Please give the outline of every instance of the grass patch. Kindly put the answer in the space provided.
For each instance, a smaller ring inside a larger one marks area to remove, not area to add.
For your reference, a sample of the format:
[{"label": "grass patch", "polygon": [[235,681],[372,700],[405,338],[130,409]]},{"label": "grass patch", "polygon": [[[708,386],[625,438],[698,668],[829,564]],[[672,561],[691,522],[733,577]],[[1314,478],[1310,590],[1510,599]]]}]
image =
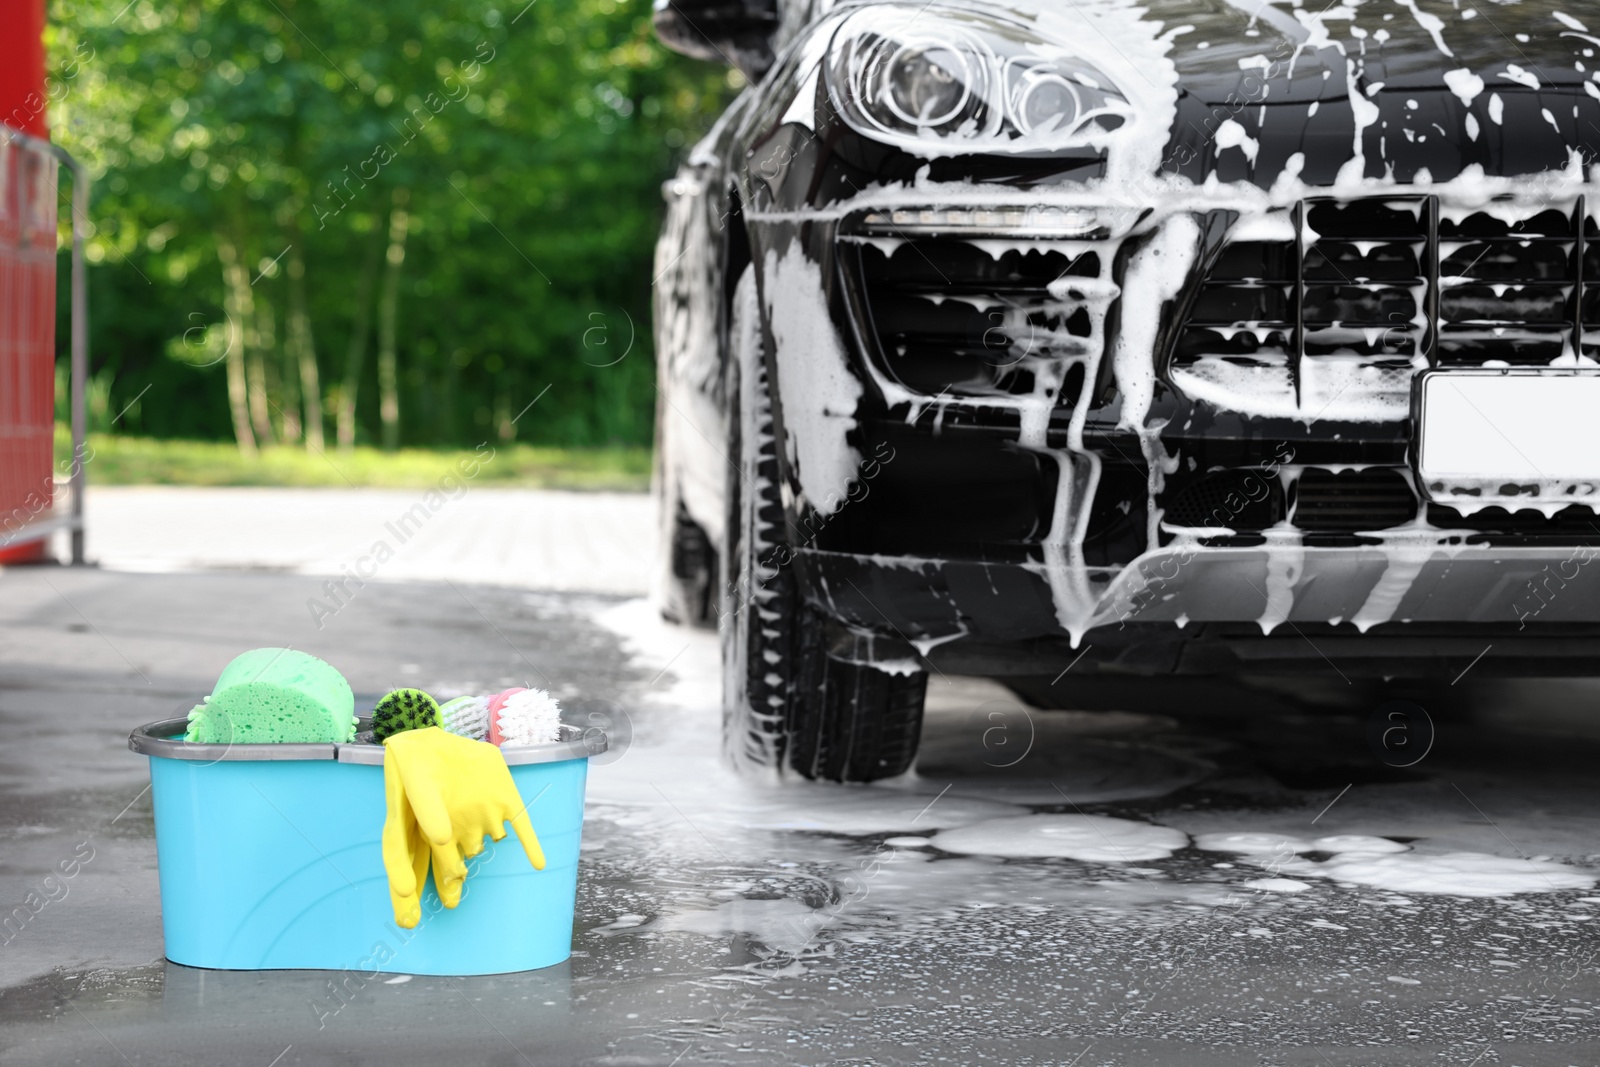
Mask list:
[{"label": "grass patch", "polygon": [[[91,485],[131,485],[428,488],[450,473],[460,476],[463,464],[479,463],[473,484],[555,489],[641,491],[649,487],[652,451],[642,447],[560,448],[517,444],[484,446],[482,451],[404,449],[392,453],[365,446],[343,451],[330,447],[321,455],[298,447],[278,446],[262,449],[254,459],[242,456],[233,444],[90,434],[86,474]],[[70,468],[70,433],[58,425],[55,446],[59,472]]]}]

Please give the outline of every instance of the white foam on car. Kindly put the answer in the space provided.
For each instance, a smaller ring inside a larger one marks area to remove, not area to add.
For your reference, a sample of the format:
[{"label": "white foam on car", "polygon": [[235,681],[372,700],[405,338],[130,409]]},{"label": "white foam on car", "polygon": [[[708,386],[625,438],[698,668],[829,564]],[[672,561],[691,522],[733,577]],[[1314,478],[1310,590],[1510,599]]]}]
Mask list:
[{"label": "white foam on car", "polygon": [[1096,42],[1094,61],[1129,100],[1131,119],[1106,139],[1106,177],[1111,184],[1141,183],[1160,168],[1164,147],[1177,114],[1179,75],[1170,55],[1174,38],[1188,28],[1180,26],[1169,28],[1159,21],[1145,18],[1146,10],[1127,0],[1076,0],[1068,5],[1036,0],[1029,7],[1041,35],[1050,40]]},{"label": "white foam on car", "polygon": [[1293,606],[1293,591],[1301,576],[1305,558],[1302,532],[1286,520],[1262,532],[1268,549],[1265,580],[1266,606],[1256,621],[1263,634],[1270,634],[1277,626],[1286,621]]},{"label": "white foam on car", "polygon": [[1128,863],[1164,859],[1188,844],[1188,835],[1171,828],[1105,816],[1066,814],[1037,814],[1004,819],[987,820],[939,833],[933,839],[934,847],[951,853],[1009,858],[1065,858],[1095,863]]},{"label": "white foam on car", "polygon": [[1238,122],[1229,118],[1219,125],[1214,136],[1219,153],[1226,148],[1238,148],[1251,164],[1255,163],[1259,150],[1259,143],[1257,139],[1250,136]]},{"label": "white foam on car", "polygon": [[[1147,495],[1153,501],[1163,488],[1165,475],[1176,469],[1176,460],[1167,454],[1158,436],[1166,421],[1149,419],[1156,381],[1154,354],[1160,325],[1166,318],[1166,306],[1181,294],[1200,250],[1200,228],[1193,215],[1174,216],[1132,254],[1126,267],[1122,298],[1122,325],[1113,342],[1112,365],[1122,404],[1118,426],[1136,432],[1147,468]],[[1099,601],[1081,595],[1068,599],[1057,595],[1057,608],[1061,621],[1076,643],[1094,619]],[[1148,512],[1147,535],[1151,543],[1157,543],[1158,508]],[[1077,531],[1057,527],[1051,531],[1063,539]],[[1092,390],[1085,389],[1078,406],[1086,410]],[[1085,501],[1093,498],[1094,481],[1084,492]],[[1081,428],[1074,447],[1082,451]],[[1098,481],[1099,466],[1095,463],[1094,472]],[[1074,426],[1081,426],[1075,411]],[[1058,583],[1052,568],[1052,585]],[[1075,526],[1080,515],[1072,515]]]},{"label": "white foam on car", "polygon": [[[706,282],[720,266],[721,240],[710,225],[702,170],[715,156],[715,144],[736,112],[731,108],[720,116],[707,136],[691,149],[689,159],[676,178],[663,186],[667,206],[652,268],[656,306],[655,326],[662,341],[659,348],[655,493],[674,504],[656,509],[659,543],[670,544],[681,506],[717,545],[723,540],[726,419],[714,385],[723,375],[722,351],[724,332],[722,293]],[[663,566],[655,567],[654,582],[664,586],[669,577]]]},{"label": "white foam on car", "polygon": [[1436,49],[1447,57],[1455,55],[1443,39],[1441,32],[1445,25],[1444,21],[1438,16],[1420,10],[1416,0],[1395,0],[1402,6],[1409,10],[1413,18],[1420,27],[1432,37]]},{"label": "white foam on car", "polygon": [[1470,107],[1474,99],[1483,92],[1485,84],[1482,78],[1467,68],[1460,68],[1445,72],[1444,79],[1447,88],[1460,99],[1464,107]]},{"label": "white foam on car", "polygon": [[[1449,220],[1477,212],[1510,224],[1540,210],[1570,210],[1580,196],[1600,196],[1600,179],[1578,152],[1568,147],[1568,164],[1537,175],[1489,176],[1475,163],[1445,182],[1420,171],[1410,183],[1396,180],[1386,140],[1397,131],[1379,128],[1375,153],[1365,138],[1381,120],[1375,97],[1383,85],[1366,79],[1365,61],[1370,41],[1386,42],[1393,13],[1380,4],[1353,1],[1326,8],[1299,7],[1291,13],[1302,29],[1287,69],[1306,51],[1332,51],[1325,61],[1345,76],[1341,89],[1352,110],[1351,157],[1330,186],[1303,182],[1304,155],[1291,154],[1279,175],[1199,185],[1162,167],[1163,136],[1123,139],[1127,152],[1108,144],[1105,177],[1028,190],[1030,204],[1106,211],[1107,205],[1154,209],[1131,225],[1111,219],[1111,236],[1098,245],[1109,259],[1129,240],[1142,241],[1178,217],[1233,210],[1240,221],[1229,240],[1240,241],[1265,217],[1287,218],[1285,209],[1311,196],[1345,199],[1429,193]],[[1248,367],[1223,356],[1202,357],[1174,372],[1174,383],[1192,398],[1251,417],[1393,423],[1409,417],[1411,367],[1386,367],[1380,359],[1352,356],[1304,361],[1296,384],[1287,360],[1264,356]],[[1088,402],[1077,404],[1065,449],[1044,446],[1039,427],[1049,419],[1041,396],[934,398],[915,393],[866,367],[891,406],[904,404],[912,420],[934,406],[941,414],[951,406],[1009,409],[1021,416],[1020,445],[1055,458],[1061,477],[1039,573],[1049,584],[1057,618],[1076,643],[1088,627],[1117,621],[1126,583],[1112,583],[1084,562],[1082,540],[1099,473],[1098,457],[1083,447],[1081,431]],[[1107,41],[1107,70],[1140,115],[1167,115],[1177,92],[1169,51],[1183,27],[1164,23],[1128,0],[1106,0],[1028,11],[1041,32]],[[1403,617],[1400,609],[1430,559],[1449,558],[1464,544],[1459,531],[1435,529],[1420,521],[1411,529],[1374,535],[1385,563],[1382,577],[1358,606],[1351,606],[1330,622],[1350,621],[1362,629]],[[1015,206],[1016,190],[1000,184],[935,181],[925,168],[909,181],[876,185],[853,197],[826,206],[750,216],[778,220],[836,219],[863,210],[929,205],[948,207]],[[1135,295],[1149,288],[1129,286],[1122,299],[1117,377],[1126,387],[1122,414],[1146,441],[1157,440],[1160,427],[1150,424],[1141,381],[1153,375],[1154,348],[1140,339],[1137,326],[1154,302]],[[1466,108],[1483,97],[1486,77],[1537,88],[1540,77],[1515,65],[1461,66],[1445,38],[1443,21],[1407,0],[1401,6],[1450,63],[1443,84]],[[1275,593],[1260,620],[1265,630],[1291,618],[1302,580],[1279,580],[1294,573],[1300,541],[1286,536],[1260,550],[1277,565],[1261,572]],[[1146,513],[1152,526],[1160,521],[1155,499],[1165,467],[1180,456],[1148,455],[1151,478]],[[1036,249],[1039,242],[988,235],[970,242],[991,255]],[[1187,265],[1171,256],[1170,271],[1148,279],[1174,291],[1187,284]],[[1247,150],[1244,125],[1230,118],[1217,144]],[[1240,59],[1240,68],[1270,72],[1281,59],[1264,53]],[[1485,114],[1496,124],[1502,122],[1503,99],[1490,90]],[[1097,379],[1098,356],[1083,360],[1090,381]],[[1061,380],[1049,372],[1034,377],[1053,391]],[[1464,120],[1469,136],[1476,137],[1478,119],[1469,113]],[[1305,229],[1306,249],[1314,249],[1319,236]],[[1564,36],[1582,35],[1563,18]],[[1101,308],[1093,307],[1098,340]],[[1425,138],[1432,129],[1402,131]]]},{"label": "white foam on car", "polygon": [[845,439],[855,424],[856,407],[862,395],[862,385],[852,372],[840,337],[829,315],[819,265],[807,257],[800,241],[795,238],[782,253],[769,249],[766,254],[762,287],[778,365],[777,392],[781,401],[787,456],[810,506],[826,516],[839,509],[860,469],[861,456]]}]

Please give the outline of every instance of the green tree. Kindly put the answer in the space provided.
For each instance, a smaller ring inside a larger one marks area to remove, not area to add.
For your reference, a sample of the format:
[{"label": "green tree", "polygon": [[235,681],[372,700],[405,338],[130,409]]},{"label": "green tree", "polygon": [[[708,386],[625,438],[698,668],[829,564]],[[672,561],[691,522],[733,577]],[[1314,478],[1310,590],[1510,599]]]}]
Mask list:
[{"label": "green tree", "polygon": [[[408,0],[377,6],[342,0],[183,0],[171,6],[102,0],[55,0],[49,48],[57,77],[52,116],[57,140],[97,171],[93,284],[95,372],[110,381],[111,409],[149,388],[129,422],[141,433],[234,438],[244,450],[276,441],[321,449],[328,426],[339,443],[462,444],[495,434],[557,444],[649,441],[654,386],[648,324],[651,250],[660,218],[659,183],[728,98],[726,73],[667,53],[652,39],[645,0],[541,0],[513,9]],[[598,328],[632,349],[613,367],[585,355],[584,336]],[[511,420],[548,386],[536,415]]]}]

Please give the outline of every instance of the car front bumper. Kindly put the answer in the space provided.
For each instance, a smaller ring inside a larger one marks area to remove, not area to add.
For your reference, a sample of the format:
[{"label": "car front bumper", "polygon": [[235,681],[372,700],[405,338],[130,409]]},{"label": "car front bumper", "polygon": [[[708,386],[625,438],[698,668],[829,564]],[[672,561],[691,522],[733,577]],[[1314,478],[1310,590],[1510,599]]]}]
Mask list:
[{"label": "car front bumper", "polygon": [[1090,568],[1087,595],[1076,601],[1047,561],[1015,563],[871,556],[806,549],[795,554],[808,602],[848,632],[869,632],[887,639],[868,643],[875,657],[894,659],[911,653],[936,669],[982,673],[1054,673],[1088,647],[1090,664],[1148,673],[1213,671],[1241,659],[1273,671],[1311,661],[1354,662],[1356,674],[1401,675],[1458,669],[1488,643],[1502,647],[1496,662],[1511,673],[1567,673],[1600,653],[1600,549],[1458,545],[1208,548],[1190,544],[1150,551],[1120,570]]}]

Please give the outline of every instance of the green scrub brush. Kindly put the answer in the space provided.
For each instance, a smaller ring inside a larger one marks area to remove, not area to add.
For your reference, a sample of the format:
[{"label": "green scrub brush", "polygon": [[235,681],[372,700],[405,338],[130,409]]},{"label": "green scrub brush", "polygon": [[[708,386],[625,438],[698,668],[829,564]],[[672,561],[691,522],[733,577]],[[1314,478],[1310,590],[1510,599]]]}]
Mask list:
[{"label": "green scrub brush", "polygon": [[398,689],[388,693],[377,702],[372,715],[374,738],[380,744],[393,735],[409,730],[438,726],[440,721],[439,704],[428,694],[416,689]]}]

